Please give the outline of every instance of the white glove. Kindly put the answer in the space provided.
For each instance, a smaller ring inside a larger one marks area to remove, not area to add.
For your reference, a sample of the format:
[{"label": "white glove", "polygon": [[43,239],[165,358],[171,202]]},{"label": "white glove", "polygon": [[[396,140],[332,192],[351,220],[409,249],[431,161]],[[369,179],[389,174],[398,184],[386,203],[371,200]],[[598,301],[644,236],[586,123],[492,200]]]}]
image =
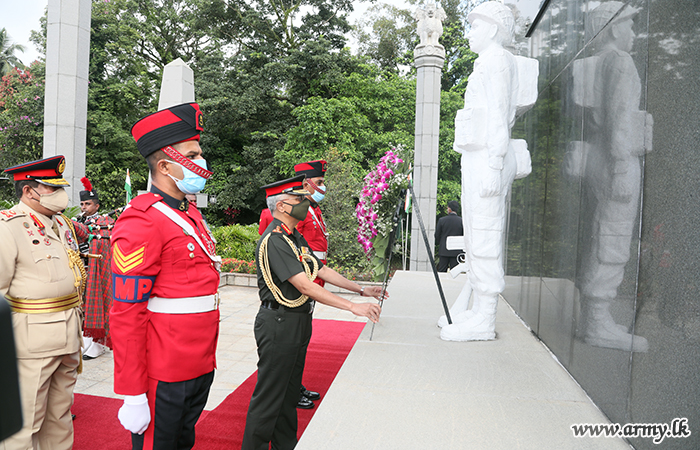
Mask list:
[{"label": "white glove", "polygon": [[130,432],[141,435],[146,431],[151,419],[146,393],[133,396],[126,395],[124,399],[124,403],[118,413],[118,418],[123,427]]}]

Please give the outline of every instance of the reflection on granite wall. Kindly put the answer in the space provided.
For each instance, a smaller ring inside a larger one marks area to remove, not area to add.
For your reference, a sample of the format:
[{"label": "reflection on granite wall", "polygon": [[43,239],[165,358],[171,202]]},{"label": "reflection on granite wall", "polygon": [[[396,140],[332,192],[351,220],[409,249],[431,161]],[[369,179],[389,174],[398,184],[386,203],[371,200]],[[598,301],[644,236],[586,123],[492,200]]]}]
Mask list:
[{"label": "reflection on granite wall", "polygon": [[[517,120],[512,138],[525,138],[532,153],[533,173],[513,185],[508,235],[507,273],[519,288],[507,294],[507,301],[554,353],[613,423],[670,423],[677,418],[687,418],[691,436],[663,439],[663,449],[700,448],[700,232],[700,35],[700,5],[694,0],[598,1],[552,0],[530,39],[529,55],[540,60],[539,98],[535,107]],[[637,449],[660,448],[649,438],[630,438],[630,443]]]}]

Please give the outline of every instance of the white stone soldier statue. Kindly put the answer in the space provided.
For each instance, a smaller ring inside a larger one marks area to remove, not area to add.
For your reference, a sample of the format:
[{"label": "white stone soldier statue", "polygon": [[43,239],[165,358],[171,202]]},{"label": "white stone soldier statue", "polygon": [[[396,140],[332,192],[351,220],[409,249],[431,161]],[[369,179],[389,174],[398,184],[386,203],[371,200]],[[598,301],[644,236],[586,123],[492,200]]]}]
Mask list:
[{"label": "white stone soldier statue", "polygon": [[[505,289],[503,254],[507,194],[514,179],[526,176],[530,171],[530,160],[525,141],[510,139],[510,133],[517,113],[529,107],[536,101],[537,61],[529,58],[517,57],[504,48],[512,41],[514,32],[514,18],[510,9],[499,2],[489,1],[478,6],[467,16],[472,28],[467,35],[471,49],[478,54],[465,94],[465,106],[456,116],[454,149],[461,153],[462,181],[462,213],[464,229],[465,268],[469,279],[451,310],[452,324],[448,325],[444,315],[437,323],[442,326],[441,339],[455,341],[488,340],[495,338],[495,319],[498,295]],[[471,309],[467,309],[472,294],[473,300]]]}]

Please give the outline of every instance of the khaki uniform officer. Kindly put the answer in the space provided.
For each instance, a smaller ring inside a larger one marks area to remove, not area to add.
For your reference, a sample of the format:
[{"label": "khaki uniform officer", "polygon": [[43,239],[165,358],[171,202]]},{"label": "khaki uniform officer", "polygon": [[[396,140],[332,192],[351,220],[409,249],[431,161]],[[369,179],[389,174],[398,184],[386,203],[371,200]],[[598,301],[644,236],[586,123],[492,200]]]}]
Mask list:
[{"label": "khaki uniform officer", "polygon": [[73,448],[73,427],[70,410],[80,361],[81,321],[79,288],[82,282],[82,266],[71,221],[59,213],[68,206],[68,196],[63,187],[69,184],[61,176],[66,162],[62,155],[9,168],[4,171],[14,176],[16,193],[21,201],[15,207],[0,212],[0,291],[7,299],[12,309],[23,419],[23,429],[0,444],[0,449],[8,450],[43,449],[60,450]]}]

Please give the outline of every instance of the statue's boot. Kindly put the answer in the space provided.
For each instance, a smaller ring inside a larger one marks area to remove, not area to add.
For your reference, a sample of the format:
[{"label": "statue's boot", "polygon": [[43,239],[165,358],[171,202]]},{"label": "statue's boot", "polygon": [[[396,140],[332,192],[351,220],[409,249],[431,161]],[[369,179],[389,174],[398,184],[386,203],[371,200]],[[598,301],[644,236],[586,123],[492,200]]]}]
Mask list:
[{"label": "statue's boot", "polygon": [[648,352],[648,341],[643,337],[634,335],[627,332],[627,327],[616,323],[609,311],[610,301],[606,300],[588,298],[584,298],[582,302],[581,313],[581,322],[579,328],[578,336],[587,344],[598,347],[637,352]]},{"label": "statue's boot", "polygon": [[444,326],[441,331],[440,337],[444,340],[451,341],[493,340],[496,336],[495,329],[495,321],[498,295],[481,296],[475,293],[475,300],[478,300],[478,310],[474,310],[473,315],[465,321]]},{"label": "statue's boot", "polygon": [[[468,281],[463,288],[449,311],[452,323],[459,323],[465,321],[474,315],[477,305],[477,300],[475,295],[474,304],[471,309],[467,309],[472,292],[471,284]],[[448,325],[447,316],[442,314],[437,323],[438,327],[443,327]]]}]

